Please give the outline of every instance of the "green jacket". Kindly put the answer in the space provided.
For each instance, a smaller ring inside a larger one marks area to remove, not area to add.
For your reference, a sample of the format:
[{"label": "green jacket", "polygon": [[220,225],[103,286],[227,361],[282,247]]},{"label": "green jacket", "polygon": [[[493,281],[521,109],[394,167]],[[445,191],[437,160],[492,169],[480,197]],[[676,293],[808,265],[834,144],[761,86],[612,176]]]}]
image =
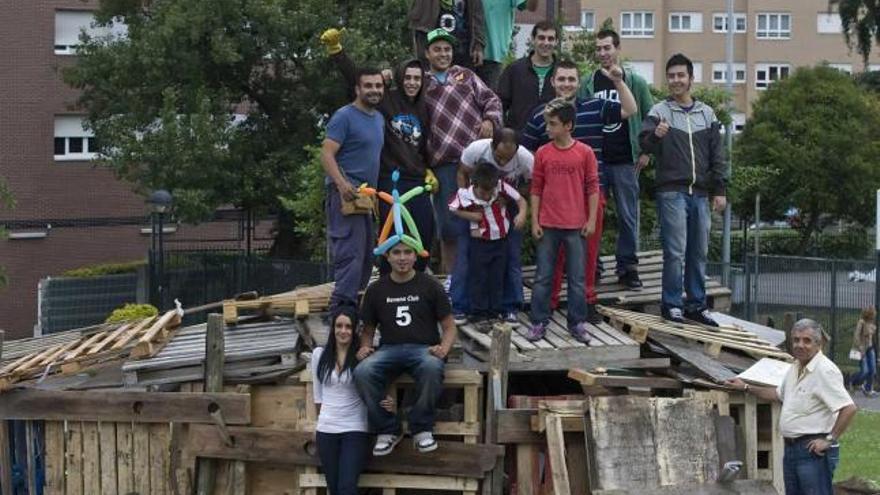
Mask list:
[{"label": "green jacket", "polygon": [[[625,82],[635,98],[638,108],[638,115],[631,116],[627,119],[629,128],[629,137],[633,158],[633,164],[637,161],[640,154],[639,135],[641,129],[642,121],[646,118],[654,103],[653,97],[646,81],[638,75],[633,70],[625,70]],[[594,94],[593,81],[594,73],[590,73],[584,77],[583,81],[579,89],[577,96],[585,99],[594,98]]]}]

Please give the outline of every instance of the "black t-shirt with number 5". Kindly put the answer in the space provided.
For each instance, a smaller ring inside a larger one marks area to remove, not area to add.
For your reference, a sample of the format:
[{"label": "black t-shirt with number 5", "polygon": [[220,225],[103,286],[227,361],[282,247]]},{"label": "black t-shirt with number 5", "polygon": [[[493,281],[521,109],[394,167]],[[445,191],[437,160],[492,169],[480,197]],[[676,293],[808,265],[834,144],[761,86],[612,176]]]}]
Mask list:
[{"label": "black t-shirt with number 5", "polygon": [[440,343],[439,322],[451,313],[451,306],[448,297],[440,284],[430,275],[418,271],[409,282],[399,283],[392,280],[389,275],[383,276],[367,288],[362,302],[361,317],[364,324],[375,326],[379,331],[382,344],[400,344],[409,343],[429,345],[436,345]]}]

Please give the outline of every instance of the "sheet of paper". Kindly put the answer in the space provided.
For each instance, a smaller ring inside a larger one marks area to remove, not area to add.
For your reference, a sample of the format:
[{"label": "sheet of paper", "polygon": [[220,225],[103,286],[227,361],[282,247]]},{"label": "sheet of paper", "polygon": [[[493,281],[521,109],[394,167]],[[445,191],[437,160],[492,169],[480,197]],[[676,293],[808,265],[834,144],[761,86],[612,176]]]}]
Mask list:
[{"label": "sheet of paper", "polygon": [[763,358],[746,370],[737,376],[747,382],[755,384],[775,387],[781,384],[792,363],[770,358]]}]

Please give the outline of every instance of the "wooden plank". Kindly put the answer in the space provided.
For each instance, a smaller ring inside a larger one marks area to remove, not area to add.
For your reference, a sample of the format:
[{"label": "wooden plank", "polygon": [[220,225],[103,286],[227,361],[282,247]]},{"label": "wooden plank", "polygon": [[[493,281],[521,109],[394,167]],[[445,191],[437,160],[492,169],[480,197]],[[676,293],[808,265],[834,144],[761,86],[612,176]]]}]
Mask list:
[{"label": "wooden plank", "polygon": [[98,424],[95,422],[82,422],[83,449],[83,477],[84,493],[88,494],[95,493],[101,493],[100,456],[100,451],[98,431]]},{"label": "wooden plank", "polygon": [[535,459],[537,456],[537,449],[536,445],[516,444],[516,465],[517,481],[516,486],[518,495],[536,495],[534,487],[535,481]]},{"label": "wooden plank", "polygon": [[569,477],[565,459],[566,455],[563,429],[561,416],[554,414],[548,414],[546,417],[546,428],[547,446],[554,491],[554,495],[570,495],[570,490]]},{"label": "wooden plank", "polygon": [[169,443],[169,425],[166,423],[149,424],[149,455],[150,461],[149,468],[151,495],[164,495],[171,492],[168,482],[170,478],[170,473],[168,461],[170,456]]},{"label": "wooden plank", "polygon": [[656,448],[652,426],[654,412],[649,399],[620,396],[618,397],[596,397],[590,399],[589,414],[590,430],[590,446],[596,466],[596,476],[592,478],[594,491],[601,489],[627,489],[631,487],[659,486],[659,476],[656,465]]},{"label": "wooden plank", "polygon": [[26,461],[26,469],[27,489],[29,494],[37,494],[37,457],[35,441],[37,436],[35,430],[36,427],[33,421],[28,421],[25,423]]},{"label": "wooden plank", "polygon": [[118,422],[116,425],[116,443],[117,465],[117,478],[118,494],[125,495],[132,493],[135,489],[134,480],[134,469],[133,465],[134,459],[133,426],[131,422]]},{"label": "wooden plank", "polygon": [[7,421],[0,420],[0,487],[2,495],[14,495],[12,491],[12,457],[10,449],[11,447],[9,426]]},{"label": "wooden plank", "polygon": [[148,344],[164,329],[175,326],[180,323],[180,316],[176,310],[169,310],[150,326],[138,342],[140,344]]},{"label": "wooden plank", "polygon": [[755,397],[749,394],[744,394],[744,404],[742,422],[742,426],[745,437],[745,454],[744,465],[746,477],[750,479],[757,479],[758,475],[757,454],[758,456],[757,419],[757,402]]},{"label": "wooden plank", "polygon": [[100,452],[100,491],[101,495],[116,495],[120,492],[118,490],[117,471],[117,446],[116,423],[112,422],[103,422],[98,425]]},{"label": "wooden plank", "polygon": [[59,421],[45,422],[44,430],[45,442],[45,474],[44,495],[64,495],[65,484],[64,427],[64,423]]},{"label": "wooden plank", "polygon": [[[486,399],[486,443],[495,443],[498,435],[498,426],[496,413],[499,409],[504,409],[507,402],[507,374],[511,343],[512,328],[507,324],[495,324],[492,331],[492,345],[490,352],[489,370]],[[490,477],[482,484],[483,494],[501,495],[503,490],[504,458],[503,454],[497,463]]]},{"label": "wooden plank", "polygon": [[36,419],[55,420],[106,421],[135,421],[141,423],[167,423],[173,421],[203,423],[213,422],[207,408],[213,404],[220,406],[227,424],[250,424],[250,396],[246,394],[214,393],[209,394],[185,393],[91,391],[86,395],[80,392],[52,391],[32,389],[18,389],[4,393],[0,406],[0,419],[32,420]]},{"label": "wooden plank", "polygon": [[[186,444],[194,455],[208,458],[238,460],[260,463],[288,464],[304,466],[318,466],[319,462],[314,443],[314,433],[265,428],[229,427],[230,434],[236,439],[233,446],[226,446],[213,425],[190,425]],[[403,474],[430,474],[481,478],[494,467],[497,457],[502,450],[501,446],[482,444],[471,445],[459,442],[440,441],[440,446],[436,451],[423,454],[417,452],[411,442],[401,442],[390,455],[379,457],[370,457],[367,468],[374,471],[395,472]]]},{"label": "wooden plank", "polygon": [[171,310],[164,315],[147,330],[144,335],[140,338],[135,347],[131,352],[132,358],[142,358],[156,355],[167,343],[173,333],[171,329],[180,325],[181,318],[176,310]]},{"label": "wooden plank", "polygon": [[114,330],[103,333],[103,337],[100,341],[96,342],[92,348],[88,351],[87,355],[93,355],[98,353],[105,349],[122,334],[133,326],[134,322],[128,322],[119,326]]},{"label": "wooden plank", "polygon": [[[205,339],[205,369],[204,384],[206,392],[218,392],[223,390],[223,372],[225,353],[225,326],[222,316],[215,313],[208,316]],[[213,495],[216,478],[217,464],[211,458],[198,459],[196,490],[197,495]],[[215,427],[225,429],[225,425],[215,425]],[[230,435],[225,431],[220,431],[225,435]]]},{"label": "wooden plank", "polygon": [[[359,479],[358,487],[430,490],[455,491],[476,491],[479,484],[477,480],[472,479],[440,476],[428,476],[385,474],[362,474]],[[302,474],[299,479],[301,487],[307,487],[322,488],[327,486],[322,474]]]},{"label": "wooden plank", "polygon": [[130,328],[125,332],[120,335],[118,339],[109,350],[118,350],[123,348],[129,344],[133,340],[153,321],[155,320],[155,316],[154,317],[146,318]]},{"label": "wooden plank", "polygon": [[38,364],[41,366],[45,366],[53,362],[57,359],[62,355],[68,352],[72,348],[77,345],[78,341],[72,341],[58,347],[57,351],[47,356]]},{"label": "wooden plank", "polygon": [[82,423],[77,421],[69,421],[67,424],[66,447],[65,453],[66,477],[65,491],[67,495],[84,495],[83,474],[83,446]]},{"label": "wooden plank", "polygon": [[[777,495],[784,492],[778,492],[769,482],[750,480],[737,480],[727,484],[689,484],[674,486],[655,487],[651,489],[650,495]],[[632,490],[594,490],[591,495],[644,495],[645,491],[640,489]]]},{"label": "wooden plank", "polygon": [[137,492],[141,494],[151,493],[150,476],[150,447],[149,436],[150,438],[149,424],[138,423],[134,423],[132,427],[133,446],[132,455],[133,491]]},{"label": "wooden plank", "polygon": [[698,347],[693,345],[682,339],[673,336],[654,334],[649,338],[681,360],[690,364],[701,373],[717,383],[721,383],[736,376],[737,375],[719,363],[715,360],[708,357],[701,352]]},{"label": "wooden plank", "polygon": [[590,373],[580,369],[569,370],[568,377],[577,381],[584,385],[596,385],[606,387],[643,387],[655,389],[680,389],[682,386],[680,381],[671,378],[661,377],[612,376]]}]

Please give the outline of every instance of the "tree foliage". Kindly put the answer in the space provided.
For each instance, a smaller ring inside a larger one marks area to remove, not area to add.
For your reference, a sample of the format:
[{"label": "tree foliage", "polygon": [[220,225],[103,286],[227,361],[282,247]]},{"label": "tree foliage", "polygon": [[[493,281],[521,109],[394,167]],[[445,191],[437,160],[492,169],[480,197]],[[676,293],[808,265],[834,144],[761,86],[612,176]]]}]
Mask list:
[{"label": "tree foliage", "polygon": [[867,67],[869,57],[875,42],[880,43],[880,31],[878,27],[880,23],[880,0],[829,0],[829,10],[836,7],[841,17],[843,32],[846,43],[850,48],[855,47]]},{"label": "tree foliage", "polygon": [[[165,0],[149,2],[138,0],[102,0],[96,16],[99,23],[122,22],[128,27],[126,36],[83,37],[76,65],[64,71],[65,81],[82,91],[79,103],[87,112],[87,124],[94,132],[105,163],[142,193],[162,187],[174,193],[176,215],[183,220],[195,222],[206,219],[218,206],[231,205],[261,212],[279,210],[279,196],[293,194],[304,166],[313,166],[307,146],[315,144],[327,116],[345,101],[344,86],[328,69],[318,38],[324,28],[345,26],[347,48],[359,61],[390,63],[407,54],[409,38],[405,26],[406,0]],[[281,226],[280,237],[292,233],[291,221]]]},{"label": "tree foliage", "polygon": [[756,194],[760,192],[762,214],[779,215],[792,205],[800,210],[803,226],[801,232],[804,246],[820,225],[820,217],[824,214],[866,225],[871,223],[874,213],[874,192],[880,184],[880,168],[877,164],[880,148],[880,105],[875,97],[857,86],[848,75],[825,66],[798,68],[790,78],[775,83],[755,102],[752,116],[734,146],[734,210],[744,216],[754,214],[753,202]]}]

